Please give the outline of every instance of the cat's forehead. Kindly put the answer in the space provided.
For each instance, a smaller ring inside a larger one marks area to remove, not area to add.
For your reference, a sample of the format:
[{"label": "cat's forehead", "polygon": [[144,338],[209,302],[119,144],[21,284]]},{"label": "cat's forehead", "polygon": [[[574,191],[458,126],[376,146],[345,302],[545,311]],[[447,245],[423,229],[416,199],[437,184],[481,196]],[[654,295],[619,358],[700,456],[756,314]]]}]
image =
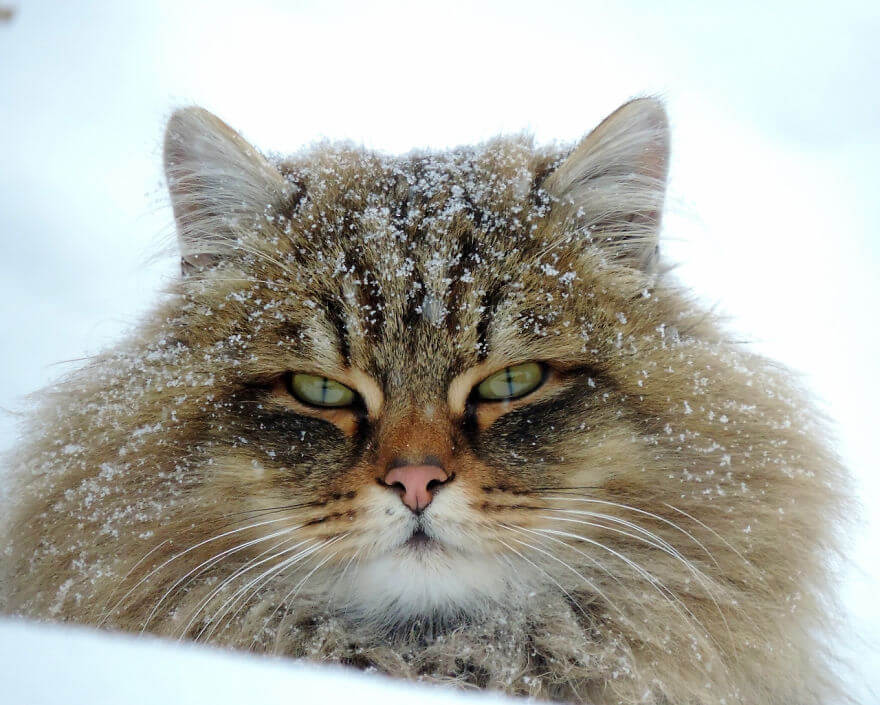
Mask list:
[{"label": "cat's forehead", "polygon": [[401,157],[387,157],[349,148],[323,148],[308,156],[282,164],[282,171],[304,194],[295,203],[284,226],[293,247],[299,281],[306,281],[316,313],[349,364],[366,367],[388,384],[410,385],[414,375],[424,382],[446,383],[449,376],[486,359],[492,343],[514,337],[522,326],[523,308],[546,307],[554,298],[548,292],[570,284],[575,275],[546,242],[541,225],[550,208],[550,198],[539,185],[558,155],[535,151],[528,140],[520,137],[437,154],[412,154]]},{"label": "cat's forehead", "polygon": [[380,262],[403,251],[432,270],[440,257],[455,257],[465,239],[478,240],[480,244],[506,249],[533,225],[534,215],[546,212],[550,200],[539,184],[554,163],[554,155],[536,152],[527,139],[500,139],[483,145],[436,153],[416,153],[395,157],[341,147],[327,147],[280,166],[301,197],[295,200],[292,218],[310,238],[317,237],[326,248],[355,251]]}]

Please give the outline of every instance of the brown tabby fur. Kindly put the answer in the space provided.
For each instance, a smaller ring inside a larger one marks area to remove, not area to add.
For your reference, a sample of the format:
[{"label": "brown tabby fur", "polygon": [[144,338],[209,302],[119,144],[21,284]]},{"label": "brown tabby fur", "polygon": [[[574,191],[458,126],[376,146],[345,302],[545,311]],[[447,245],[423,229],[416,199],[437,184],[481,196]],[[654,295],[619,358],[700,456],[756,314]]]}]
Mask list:
[{"label": "brown tabby fur", "polygon": [[[166,158],[185,271],[162,303],[124,343],[45,391],[23,445],[12,455],[14,511],[7,520],[2,596],[7,612],[375,668],[394,675],[588,703],[765,704],[826,703],[838,691],[825,654],[833,610],[828,567],[848,487],[820,420],[786,371],[728,341],[714,318],[690,299],[658,264],[655,247],[666,173],[667,131],[662,105],[644,99],[625,105],[571,152],[535,148],[527,138],[507,138],[447,152],[390,157],[347,146],[323,145],[273,166],[216,118],[195,108],[176,113],[168,128]],[[418,521],[379,479],[400,458],[415,463],[431,457],[455,476],[438,490],[420,525],[436,541],[426,550],[404,546]],[[548,379],[537,391],[513,402],[478,403],[470,389],[494,370],[533,359],[547,364]],[[353,410],[311,409],[289,395],[282,380],[289,370],[329,376],[359,391],[362,402]]]}]

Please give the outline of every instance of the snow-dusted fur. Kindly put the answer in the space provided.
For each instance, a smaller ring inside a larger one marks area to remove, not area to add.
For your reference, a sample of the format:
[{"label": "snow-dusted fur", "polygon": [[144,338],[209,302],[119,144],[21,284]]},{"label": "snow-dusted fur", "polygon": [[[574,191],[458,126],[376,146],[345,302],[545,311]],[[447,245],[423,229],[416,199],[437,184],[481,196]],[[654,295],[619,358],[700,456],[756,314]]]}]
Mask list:
[{"label": "snow-dusted fur", "polygon": [[[375,669],[400,676],[592,703],[819,705],[839,694],[826,651],[836,615],[828,563],[839,548],[835,527],[848,510],[848,481],[828,443],[823,423],[787,371],[743,349],[667,275],[656,253],[668,158],[667,122],[661,104],[649,98],[625,104],[572,150],[538,149],[526,138],[507,138],[445,152],[388,157],[347,146],[323,145],[273,165],[217,118],[195,107],[174,114],[167,130],[166,167],[182,250],[183,275],[130,338],[38,395],[38,407],[12,460],[14,510],[5,522],[2,598],[9,613],[180,637]],[[399,459],[442,465],[450,475],[421,516],[413,514],[381,479]],[[488,374],[529,360],[542,363],[545,381],[535,391],[508,402],[482,402],[472,391]],[[290,393],[291,371],[329,377],[357,391],[356,405],[339,409],[309,407]]]}]

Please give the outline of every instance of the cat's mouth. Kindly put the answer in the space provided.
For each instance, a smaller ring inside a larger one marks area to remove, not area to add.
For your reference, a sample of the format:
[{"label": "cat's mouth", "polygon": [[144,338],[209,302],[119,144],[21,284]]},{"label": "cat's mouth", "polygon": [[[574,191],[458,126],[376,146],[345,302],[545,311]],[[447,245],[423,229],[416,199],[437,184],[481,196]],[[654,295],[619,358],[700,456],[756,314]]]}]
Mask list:
[{"label": "cat's mouth", "polygon": [[431,537],[421,528],[416,528],[408,539],[402,544],[406,547],[415,550],[428,550],[432,548],[436,548],[440,546],[439,542],[435,539]]}]

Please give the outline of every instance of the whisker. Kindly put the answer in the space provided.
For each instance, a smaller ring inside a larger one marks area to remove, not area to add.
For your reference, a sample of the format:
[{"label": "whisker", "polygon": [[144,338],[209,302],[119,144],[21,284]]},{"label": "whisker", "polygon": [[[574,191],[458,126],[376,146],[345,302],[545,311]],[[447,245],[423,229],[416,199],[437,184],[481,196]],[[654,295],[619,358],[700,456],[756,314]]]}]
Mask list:
[{"label": "whisker", "polygon": [[720,567],[714,556],[705,545],[688,532],[670,520],[654,513],[625,504],[610,501],[591,498],[579,497],[570,497],[566,496],[558,497],[550,496],[545,499],[568,501],[576,501],[603,504],[620,508],[650,517],[659,521],[682,533],[697,545],[715,563],[716,567]]},{"label": "whisker", "polygon": [[117,584],[109,594],[104,602],[105,609],[111,598],[116,591],[139,566],[151,555],[167,543],[169,542],[169,539],[165,539],[151,549],[127,571],[125,575],[121,577]]},{"label": "whisker", "polygon": [[[621,616],[624,620],[629,621],[624,612],[606,595],[591,581],[580,573],[574,568],[551,553],[515,538],[513,540],[522,545],[546,555],[555,561],[559,563],[579,577],[597,594],[601,596],[609,606],[614,608]],[[571,595],[559,582],[548,573],[536,564],[530,561],[499,539],[495,538],[500,542],[547,576],[569,598],[571,604],[576,605],[588,620],[590,616],[580,607],[578,602]],[[513,527],[506,525],[500,525],[512,531]]]},{"label": "whisker", "polygon": [[[262,627],[257,633],[251,643],[251,648],[254,646],[259,635],[268,625],[273,620],[279,609],[295,596],[308,579],[325,563],[338,553],[338,550],[325,558],[320,562],[289,592],[281,599],[274,610],[264,622]],[[327,541],[317,549],[321,550],[334,543],[348,536],[350,533],[345,533]]]},{"label": "whisker", "polygon": [[583,489],[597,490],[601,490],[606,489],[600,486],[546,486],[544,487],[536,487],[530,488],[529,494],[548,491],[585,490]]},{"label": "whisker", "polygon": [[[181,634],[181,640],[189,632],[198,617],[199,613],[209,605],[221,592],[235,580],[250,570],[298,549],[302,545],[314,541],[311,539],[304,539],[293,546],[275,553],[257,562],[250,561],[222,580],[219,585],[210,591],[208,595],[200,600]],[[194,640],[198,640],[211,623],[212,619],[208,619]],[[294,556],[281,562],[300,557],[311,549],[307,548]],[[268,572],[275,570],[279,565],[269,567]]]},{"label": "whisker", "polygon": [[266,507],[227,513],[219,515],[218,518],[225,518],[265,511],[272,511],[284,509],[293,509],[314,506],[321,503],[316,501],[296,504],[288,504],[271,507]]},{"label": "whisker", "polygon": [[760,571],[757,570],[751,562],[747,559],[734,547],[716,531],[701,521],[687,513],[665,502],[664,505],[690,519],[709,532],[717,538],[746,564],[754,569],[759,578],[761,578]]},{"label": "whisker", "polygon": [[672,607],[678,611],[677,607],[672,603],[673,599],[710,638],[714,641],[705,626],[670,588],[643,567],[628,557],[601,543],[580,535],[560,531],[552,529],[539,529],[541,533],[563,536],[588,543],[611,553],[629,566],[645,579],[663,597],[669,602]]},{"label": "whisker", "polygon": [[[673,547],[658,537],[656,538],[668,547],[668,549],[639,536],[630,534],[614,528],[591,522],[563,517],[542,517],[551,520],[572,522],[595,527],[621,534],[652,546],[673,557],[689,570],[715,607],[727,631],[733,646],[733,639],[727,619],[714,593],[709,587],[720,590],[720,586]],[[652,532],[641,530],[652,537]],[[562,510],[566,511],[578,511],[576,510]],[[595,513],[583,512],[589,514]]]},{"label": "whisker", "polygon": [[[521,553],[499,538],[495,536],[495,540],[524,561],[542,573],[558,587],[569,600],[570,604],[577,606],[585,618],[589,619],[589,615],[582,609],[577,601],[562,585],[545,570],[532,561],[525,557]],[[513,539],[519,543],[529,548],[535,548],[529,544]],[[503,528],[510,528],[502,524]]]},{"label": "whisker", "polygon": [[255,518],[268,516],[279,512],[313,507],[322,506],[323,502],[307,502],[296,504],[282,505],[274,507],[250,510],[221,515],[219,518],[224,518],[241,514],[247,514],[243,518],[234,520],[221,525],[219,528],[223,528],[233,525],[242,521],[247,521]]},{"label": "whisker", "polygon": [[356,550],[346,563],[341,574],[337,577],[336,582],[338,583],[342,582],[349,568],[352,564],[359,557],[366,547],[367,546],[362,546]]},{"label": "whisker", "polygon": [[[587,510],[565,509],[552,507],[548,507],[547,510],[566,514],[572,514],[582,516],[587,516],[607,521],[614,524],[625,526],[643,535],[645,538],[637,536],[631,538],[637,538],[655,547],[665,550],[677,553],[677,550],[663,538],[644,528],[634,523],[612,515],[594,512]],[[630,537],[628,533],[601,525],[584,522],[585,524],[592,525],[621,533]]]},{"label": "whisker", "polygon": [[602,524],[566,517],[553,516],[549,517],[545,516],[540,518],[576,523],[606,530],[641,542],[658,549],[682,563],[698,580],[707,581],[710,585],[714,582],[670,544],[651,532],[629,522],[621,521],[617,522],[617,517],[580,510],[559,510],[560,512],[586,515],[604,519],[610,522],[621,523],[630,527],[645,535],[641,537],[622,530]]},{"label": "whisker", "polygon": [[229,619],[224,629],[232,623],[251,598],[259,592],[263,585],[271,580],[273,576],[320,551],[325,543],[307,549],[276,566],[269,569],[243,587],[237,590],[218,610],[219,616],[211,620],[215,625],[207,636],[210,638],[226,616],[240,599],[241,603]]},{"label": "whisker", "polygon": [[[199,574],[219,562],[224,558],[259,543],[269,540],[278,536],[288,534],[302,527],[301,525],[283,529],[277,532],[238,545],[216,554],[191,570],[176,581],[164,594],[152,609],[144,623],[140,633],[143,633],[154,617],[164,600],[172,594],[178,586],[185,581],[190,582],[187,578],[194,579]],[[260,554],[255,558],[262,556],[287,542],[290,539],[285,539]]]},{"label": "whisker", "polygon": [[[635,598],[635,595],[622,583],[620,579],[605,567],[598,559],[556,539],[542,534],[534,530],[530,530],[524,527],[514,527],[506,524],[506,528],[516,531],[523,532],[527,532],[533,535],[538,539],[544,541],[554,541],[558,543],[563,543],[567,548],[571,548],[577,553],[588,560],[615,582],[624,590],[628,592],[631,598]],[[607,600],[610,599],[600,592],[598,594]],[[594,589],[598,589],[591,585]]]},{"label": "whisker", "polygon": [[221,539],[234,534],[276,522],[286,520],[285,516],[234,529],[204,540],[173,556],[155,568],[142,578],[127,592],[120,599],[102,618],[96,625],[100,627],[113,612],[145,581],[174,561],[191,552],[207,544]]}]

